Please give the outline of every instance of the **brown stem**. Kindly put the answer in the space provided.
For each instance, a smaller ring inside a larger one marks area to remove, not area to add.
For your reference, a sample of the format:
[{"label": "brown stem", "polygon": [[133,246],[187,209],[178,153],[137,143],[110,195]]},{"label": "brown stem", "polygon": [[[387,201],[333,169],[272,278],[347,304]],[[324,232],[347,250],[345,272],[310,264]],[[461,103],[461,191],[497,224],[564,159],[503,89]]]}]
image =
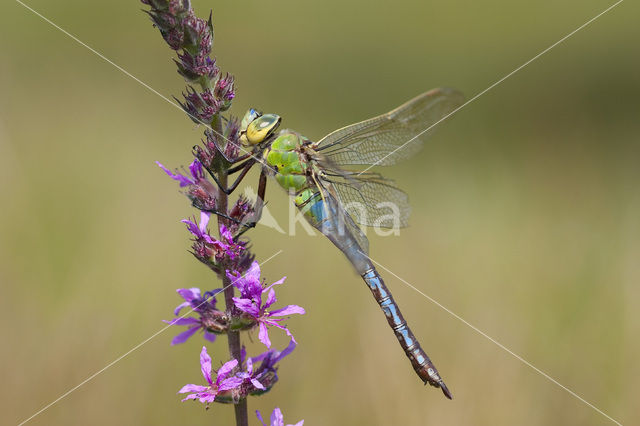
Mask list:
[{"label": "brown stem", "polygon": [[[230,331],[227,333],[229,350],[230,355],[240,363],[241,359],[241,348],[240,333],[237,331]],[[248,420],[247,403],[246,399],[242,399],[236,404],[234,404],[236,421],[236,426],[248,426]],[[225,273],[222,278],[227,311],[230,312],[233,305],[234,288]],[[222,191],[219,191],[217,202],[217,210],[227,214],[228,212],[228,195]],[[212,125],[213,129],[219,134],[223,134],[222,129],[222,122],[220,116],[216,115]],[[228,181],[228,174],[227,170],[219,171],[218,180],[225,189]],[[218,215],[218,223],[219,227],[222,225],[228,226],[227,219]],[[225,261],[222,266],[225,272],[228,268]]]}]

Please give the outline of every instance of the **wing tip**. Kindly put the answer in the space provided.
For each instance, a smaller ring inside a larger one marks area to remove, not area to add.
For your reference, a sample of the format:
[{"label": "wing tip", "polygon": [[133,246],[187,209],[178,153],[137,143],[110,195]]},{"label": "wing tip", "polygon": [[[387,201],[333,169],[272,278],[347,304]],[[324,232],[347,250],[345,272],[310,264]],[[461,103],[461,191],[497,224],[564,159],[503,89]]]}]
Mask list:
[{"label": "wing tip", "polygon": [[461,102],[465,101],[465,96],[460,90],[450,87],[440,87],[429,90],[422,95],[431,97],[436,96],[442,96],[454,99],[456,98]]}]

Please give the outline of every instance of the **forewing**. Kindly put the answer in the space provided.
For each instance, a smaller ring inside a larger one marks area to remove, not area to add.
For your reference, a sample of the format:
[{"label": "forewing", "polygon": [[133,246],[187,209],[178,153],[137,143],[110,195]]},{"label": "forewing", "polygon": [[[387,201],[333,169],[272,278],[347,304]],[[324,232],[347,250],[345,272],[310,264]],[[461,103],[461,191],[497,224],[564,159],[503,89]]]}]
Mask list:
[{"label": "forewing", "polygon": [[390,112],[337,130],[324,137],[318,144],[316,149],[337,165],[391,165],[401,160],[411,157],[421,148],[423,142],[434,130],[436,124],[462,104],[464,99],[461,93],[453,89],[445,88],[437,88],[429,91],[409,101]]}]

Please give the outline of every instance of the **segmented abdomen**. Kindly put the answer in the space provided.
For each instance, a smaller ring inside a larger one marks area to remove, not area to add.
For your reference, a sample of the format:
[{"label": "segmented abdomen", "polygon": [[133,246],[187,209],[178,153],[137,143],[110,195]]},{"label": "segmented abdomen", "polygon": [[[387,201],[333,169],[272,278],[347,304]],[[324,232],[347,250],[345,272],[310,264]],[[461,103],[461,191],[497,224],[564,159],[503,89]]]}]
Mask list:
[{"label": "segmented abdomen", "polygon": [[380,306],[406,355],[409,359],[414,369],[423,382],[442,389],[443,393],[450,399],[452,399],[452,395],[435,367],[408,326],[399,308],[376,269],[372,265],[371,269],[364,273],[362,277]]},{"label": "segmented abdomen", "polygon": [[330,194],[326,194],[322,198],[315,188],[307,188],[299,193],[296,199],[296,205],[300,208],[308,222],[332,241],[345,255],[350,261],[366,283],[382,310],[388,322],[414,369],[423,382],[442,389],[443,393],[451,400],[452,395],[433,364],[408,326],[399,308],[378,272],[367,255],[366,250],[359,245],[357,237],[352,233],[360,231],[349,216],[342,211],[336,201]]}]

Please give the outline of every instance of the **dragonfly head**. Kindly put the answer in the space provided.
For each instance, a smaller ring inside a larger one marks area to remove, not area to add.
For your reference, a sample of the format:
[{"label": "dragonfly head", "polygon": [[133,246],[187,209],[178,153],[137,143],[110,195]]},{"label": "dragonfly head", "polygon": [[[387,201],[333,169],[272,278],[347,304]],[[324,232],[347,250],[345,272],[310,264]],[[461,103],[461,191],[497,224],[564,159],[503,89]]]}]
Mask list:
[{"label": "dragonfly head", "polygon": [[241,141],[250,145],[257,145],[267,140],[275,131],[278,127],[281,121],[281,117],[275,114],[263,114],[254,109],[250,109],[245,115],[242,121],[240,130],[241,132]]}]

